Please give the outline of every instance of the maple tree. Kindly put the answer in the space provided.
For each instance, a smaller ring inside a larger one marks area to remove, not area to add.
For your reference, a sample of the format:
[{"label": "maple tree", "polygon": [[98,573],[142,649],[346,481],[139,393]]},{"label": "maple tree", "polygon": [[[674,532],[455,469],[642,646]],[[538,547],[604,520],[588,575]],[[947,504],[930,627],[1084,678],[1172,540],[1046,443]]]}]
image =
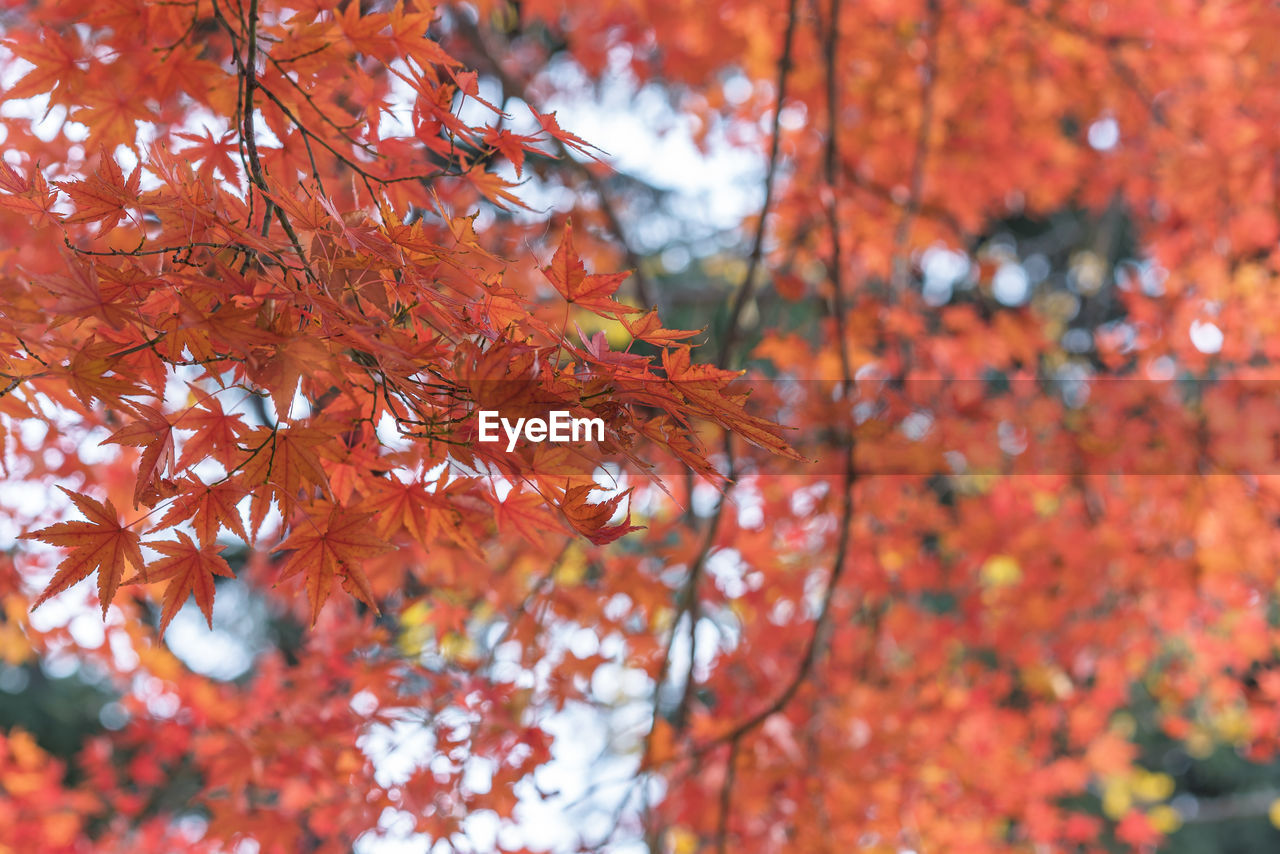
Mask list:
[{"label": "maple tree", "polygon": [[[100,675],[114,710],[74,745],[13,725],[0,738],[0,850],[372,851],[386,835],[474,850],[477,815],[498,817],[497,850],[531,850],[529,804],[566,800],[544,781],[574,710],[591,710],[615,779],[575,787],[587,809],[611,788],[604,822],[583,820],[572,844],[592,851],[633,840],[653,851],[1149,851],[1194,816],[1172,802],[1180,782],[1149,760],[1138,730],[1196,758],[1223,746],[1256,763],[1273,759],[1279,738],[1276,428],[1270,366],[1277,356],[1277,58],[1280,15],[1270,4],[1231,1],[801,3],[797,0],[595,3],[524,1],[26,0],[1,10],[4,156],[0,166],[0,441],[3,445],[0,675],[67,658]],[[619,84],[662,96],[668,119],[707,151],[746,150],[761,158],[754,212],[717,237],[643,177],[621,172],[553,106]],[[234,595],[274,633],[234,679],[203,673],[172,642],[187,601],[213,630]],[[515,445],[477,441],[480,409],[519,419],[560,411],[605,423],[604,441]],[[428,746],[392,772],[388,737]],[[85,642],[84,604],[101,613],[100,643]],[[657,246],[643,224],[675,218],[674,236]]]}]

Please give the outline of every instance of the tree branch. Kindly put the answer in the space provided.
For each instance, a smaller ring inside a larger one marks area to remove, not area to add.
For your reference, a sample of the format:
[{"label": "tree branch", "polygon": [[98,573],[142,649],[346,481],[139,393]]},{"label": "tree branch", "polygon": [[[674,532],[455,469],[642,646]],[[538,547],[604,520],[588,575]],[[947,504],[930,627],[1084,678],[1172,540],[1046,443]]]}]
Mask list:
[{"label": "tree branch", "polygon": [[[586,164],[573,158],[567,147],[557,139],[552,138],[550,142],[556,150],[561,161],[566,163],[587,182],[595,196],[608,226],[624,252],[626,263],[634,272],[631,278],[637,298],[644,307],[652,307],[656,305],[647,275],[644,273],[640,256],[631,246],[616,210],[599,176]],[[502,65],[480,31],[465,14],[456,13],[451,17],[459,32],[477,52],[498,80],[507,94],[516,97],[533,106],[526,84],[508,72]]]},{"label": "tree branch", "polygon": [[[725,743],[736,743],[772,716],[788,706],[812,672],[826,644],[836,590],[847,567],[855,505],[854,492],[858,477],[854,462],[855,440],[851,429],[846,429],[843,437],[843,492],[835,556],[816,621],[798,668],[790,681],[772,702],[725,733],[694,749],[689,758],[694,759]],[[843,264],[840,240],[841,227],[838,206],[839,174],[837,57],[838,49],[840,0],[830,0],[828,28],[823,48],[827,70],[828,130],[824,160],[824,172],[828,187],[827,218],[832,240],[829,270],[832,281],[832,311],[842,369],[841,399],[846,402],[853,387],[853,379],[846,326],[846,307],[843,282]]]},{"label": "tree branch", "polygon": [[935,103],[934,95],[939,66],[938,57],[939,44],[940,0],[929,0],[926,39],[926,55],[921,93],[921,115],[916,138],[910,178],[908,198],[896,228],[893,241],[891,291],[899,295],[908,287],[909,261],[908,243],[911,230],[920,211],[923,187],[930,145]]},{"label": "tree branch", "polygon": [[770,152],[764,184],[764,199],[755,232],[746,272],[732,307],[717,361],[720,367],[728,367],[732,358],[738,335],[741,316],[746,303],[753,296],[757,270],[761,262],[768,215],[772,202],[777,167],[780,157],[781,115],[786,99],[789,76],[793,66],[792,54],[798,14],[798,0],[789,0],[783,48],[778,62],[776,87],[777,99],[772,122]]}]

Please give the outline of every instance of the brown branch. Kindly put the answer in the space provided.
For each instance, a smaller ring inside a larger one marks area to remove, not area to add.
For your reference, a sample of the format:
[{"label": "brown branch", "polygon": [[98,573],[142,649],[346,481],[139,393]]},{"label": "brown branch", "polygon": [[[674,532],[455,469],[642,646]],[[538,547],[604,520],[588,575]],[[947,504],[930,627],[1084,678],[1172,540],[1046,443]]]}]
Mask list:
[{"label": "brown branch", "polygon": [[76,246],[64,237],[64,243],[68,249],[79,255],[102,257],[142,257],[160,255],[172,255],[171,262],[191,265],[190,259],[194,249],[201,248],[216,250],[229,250],[235,253],[253,257],[263,264],[270,262],[284,270],[303,273],[303,270],[285,263],[278,257],[276,252],[259,250],[235,241],[220,243],[194,241],[179,245],[172,245],[148,249],[138,248],[130,250],[111,249],[107,250],[91,250]]},{"label": "brown branch", "polygon": [[[764,200],[756,230],[746,272],[731,312],[717,361],[718,367],[727,368],[732,358],[734,345],[738,337],[743,307],[753,292],[757,269],[762,261],[766,218],[771,205],[780,146],[780,117],[785,101],[789,74],[793,66],[792,54],[798,14],[798,0],[789,0],[783,48],[778,62],[777,81],[777,98],[771,133],[771,147],[764,185]],[[696,628],[701,616],[701,601],[697,593],[716,535],[725,504],[733,487],[734,462],[731,431],[725,430],[724,447],[728,458],[729,480],[708,523],[707,534],[679,595],[678,608],[664,660],[661,679],[665,680],[675,633],[682,618],[689,616],[689,662],[680,700],[673,716],[673,723],[678,731],[684,729],[696,684],[694,669],[696,664],[697,642]],[[656,717],[658,696],[655,691],[654,712]]]},{"label": "brown branch", "polygon": [[[828,190],[827,215],[832,244],[830,267],[833,312],[842,371],[842,396],[847,396],[853,386],[853,373],[845,327],[847,310],[843,287],[843,266],[841,240],[839,170],[840,157],[839,146],[839,100],[837,60],[839,33],[839,15],[841,0],[830,0],[830,18],[824,46],[826,70],[828,136],[826,140],[824,156],[824,177]],[[850,480],[848,487],[852,488],[853,469],[852,442],[851,437],[847,445],[846,472]]]},{"label": "brown branch", "polygon": [[[684,729],[696,684],[695,671],[697,650],[696,629],[701,617],[701,603],[698,590],[718,532],[725,505],[732,487],[731,479],[716,505],[711,518],[707,524],[705,537],[678,596],[676,616],[671,627],[671,634],[665,652],[660,684],[666,677],[676,632],[683,617],[688,615],[689,662],[679,702],[673,716],[673,724],[677,732]],[[733,471],[731,435],[726,429],[724,439],[726,451],[730,456],[729,465],[730,477]],[[657,716],[659,692],[655,689],[653,715]]]},{"label": "brown branch", "polygon": [[740,744],[740,740],[736,739],[731,742],[726,764],[725,776],[720,792],[718,821],[716,839],[716,848],[717,854],[726,854],[728,841],[728,826],[731,809],[732,792],[736,779],[736,772],[737,756]]},{"label": "brown branch", "polygon": [[738,336],[741,316],[746,304],[754,293],[756,274],[762,260],[768,214],[771,206],[777,168],[780,157],[781,117],[787,93],[789,74],[793,67],[792,53],[798,14],[798,0],[789,0],[787,21],[782,52],[778,62],[776,87],[777,99],[772,121],[770,152],[764,184],[764,198],[756,228],[746,271],[732,307],[717,361],[720,367],[727,367],[731,361]]},{"label": "brown branch", "polygon": [[908,286],[909,261],[908,244],[911,230],[920,211],[925,174],[930,148],[930,139],[934,117],[936,80],[939,72],[938,54],[939,50],[940,0],[929,0],[926,39],[926,55],[921,93],[921,112],[911,170],[908,197],[894,234],[892,258],[891,290],[895,295],[904,292]]},{"label": "brown branch", "polygon": [[0,389],[0,398],[5,397],[17,388],[23,382],[30,377],[12,377],[7,385],[2,389]]},{"label": "brown branch", "polygon": [[[835,556],[816,621],[798,668],[785,688],[766,706],[721,735],[694,749],[688,758],[695,759],[720,745],[736,743],[770,718],[787,707],[811,674],[826,644],[836,591],[847,567],[855,505],[853,492],[859,476],[854,464],[855,439],[851,430],[846,430],[842,439],[844,464],[842,507],[839,522]],[[853,377],[847,337],[842,254],[840,239],[841,227],[838,208],[839,191],[838,98],[836,57],[838,45],[840,0],[830,0],[830,18],[823,51],[827,68],[828,132],[824,160],[825,179],[828,183],[827,217],[832,240],[831,258],[829,263],[832,282],[832,311],[842,369],[841,385],[842,399],[846,400],[853,387]]]},{"label": "brown branch", "polygon": [[[553,138],[549,141],[556,150],[560,161],[566,163],[587,182],[595,196],[609,228],[623,250],[627,265],[635,272],[631,276],[637,300],[645,307],[654,307],[653,293],[639,255],[631,246],[616,210],[600,178],[588,165],[574,158],[568,148],[560,140]],[[460,33],[480,55],[508,95],[513,95],[532,107],[535,103],[529,95],[527,86],[504,68],[480,31],[464,13],[455,13],[452,18]]]},{"label": "brown branch", "polygon": [[256,68],[258,0],[251,0],[249,16],[246,57],[240,68],[243,88],[243,136],[248,153],[252,179],[266,197],[268,193],[256,145],[256,134],[254,114],[254,93],[257,87]]},{"label": "brown branch", "polygon": [[[253,98],[255,90],[259,88],[256,75],[257,47],[258,0],[250,0],[246,57],[242,61],[237,51],[233,53],[242,82],[242,137],[248,156],[250,179],[256,185],[268,204],[263,223],[264,236],[273,213],[290,240],[296,255],[302,263],[304,274],[314,281],[314,277],[298,237],[289,220],[279,205],[274,204],[268,189],[257,150]],[[215,13],[235,42],[236,36],[229,23],[215,7]]]},{"label": "brown branch", "polygon": [[305,125],[274,92],[259,82],[256,89],[262,92],[285,116],[296,127],[303,137],[310,160],[313,174],[319,184],[320,179],[309,140],[313,139],[344,165],[354,171],[362,178],[385,186],[408,181],[429,181],[439,177],[459,175],[464,173],[446,169],[440,169],[430,173],[418,174],[389,178],[380,177],[370,172],[343,154],[322,137]]},{"label": "brown branch", "polygon": [[853,491],[858,476],[852,466],[854,445],[851,437],[845,443],[845,469],[843,477],[845,487],[840,520],[836,555],[823,596],[820,611],[799,666],[789,683],[772,702],[725,733],[693,749],[687,757],[694,760],[721,745],[738,741],[788,706],[810,675],[826,643],[826,637],[829,630],[834,595],[847,566],[847,553],[851,537],[854,506]]}]

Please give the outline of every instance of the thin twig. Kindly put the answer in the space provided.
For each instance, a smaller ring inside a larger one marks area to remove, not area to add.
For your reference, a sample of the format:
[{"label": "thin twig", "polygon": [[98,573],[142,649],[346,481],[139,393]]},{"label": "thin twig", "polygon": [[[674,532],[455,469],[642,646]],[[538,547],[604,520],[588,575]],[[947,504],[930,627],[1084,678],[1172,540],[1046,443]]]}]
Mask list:
[{"label": "thin twig", "polygon": [[787,94],[789,76],[793,66],[792,54],[798,14],[798,0],[789,0],[787,21],[782,52],[778,62],[776,87],[777,99],[772,121],[770,151],[764,183],[764,198],[757,223],[746,271],[730,312],[717,363],[722,367],[727,367],[731,361],[740,330],[740,321],[745,305],[754,293],[756,274],[762,260],[767,221],[773,195],[776,174],[780,156],[781,118]]},{"label": "thin twig", "polygon": [[[847,567],[855,505],[853,492],[859,476],[854,464],[856,441],[851,429],[846,429],[841,441],[844,459],[842,502],[835,555],[816,621],[798,668],[784,689],[770,703],[723,734],[695,748],[686,758],[695,759],[723,744],[737,742],[774,715],[787,707],[811,674],[826,644],[836,591]],[[827,216],[832,239],[830,274],[832,282],[832,310],[842,369],[841,399],[847,406],[853,382],[846,325],[846,307],[843,283],[843,264],[840,240],[838,169],[838,94],[836,61],[838,42],[840,0],[830,0],[830,17],[824,48],[827,69],[828,127],[824,164],[825,178],[829,185]]]},{"label": "thin twig", "polygon": [[920,97],[921,111],[908,187],[908,197],[896,227],[893,242],[891,291],[895,296],[904,292],[908,286],[909,266],[908,243],[911,231],[920,211],[925,175],[930,149],[930,138],[934,121],[936,82],[939,70],[938,54],[939,48],[940,0],[929,0],[926,39],[926,53]]},{"label": "thin twig", "polygon": [[[779,159],[780,117],[785,101],[789,73],[793,67],[792,54],[798,14],[798,0],[790,0],[783,47],[778,63],[776,87],[778,94],[773,122],[770,155],[764,185],[764,200],[743,282],[732,310],[717,361],[719,367],[728,368],[740,330],[742,309],[754,286],[756,271],[762,261],[766,219],[771,205],[776,171]],[[667,648],[662,677],[665,678],[675,633],[682,618],[688,615],[689,661],[681,697],[673,717],[673,723],[678,732],[684,728],[696,685],[695,670],[697,648],[697,625],[701,618],[701,602],[697,592],[716,537],[723,511],[734,484],[734,460],[731,431],[725,430],[724,446],[728,464],[728,480],[709,521],[703,545],[691,566],[679,596],[677,614],[672,626],[672,638]],[[657,699],[655,692],[655,716]]]},{"label": "thin twig", "polygon": [[725,777],[720,791],[719,808],[719,814],[716,839],[716,848],[717,854],[726,854],[728,841],[728,826],[731,809],[732,790],[735,783],[736,775],[737,756],[741,740],[736,739],[731,742],[726,763]]},{"label": "thin twig", "polygon": [[[637,300],[646,308],[656,305],[647,275],[643,269],[641,257],[631,245],[602,180],[587,164],[575,159],[561,141],[553,137],[550,141],[559,156],[559,161],[566,163],[586,181],[596,198],[609,229],[623,250],[627,266],[634,271],[631,277]],[[454,14],[453,20],[459,31],[481,56],[497,78],[505,93],[520,99],[530,106],[534,105],[526,85],[504,68],[478,28],[463,14]]]},{"label": "thin twig", "polygon": [[254,111],[254,92],[259,88],[256,73],[258,18],[258,0],[251,0],[248,16],[248,31],[246,56],[242,64],[237,60],[243,81],[243,139],[247,150],[251,179],[267,202],[267,210],[264,219],[264,230],[273,213],[293,245],[295,253],[303,264],[303,271],[308,278],[314,278],[299,239],[289,220],[279,205],[274,204],[269,192],[257,150]]}]

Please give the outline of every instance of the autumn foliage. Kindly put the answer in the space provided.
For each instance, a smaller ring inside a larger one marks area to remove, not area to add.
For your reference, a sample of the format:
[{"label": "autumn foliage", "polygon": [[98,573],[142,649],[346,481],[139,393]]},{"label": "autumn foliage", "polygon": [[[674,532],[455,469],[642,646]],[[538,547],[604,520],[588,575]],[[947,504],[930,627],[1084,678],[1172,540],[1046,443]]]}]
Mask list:
[{"label": "autumn foliage", "polygon": [[[19,0],[2,4],[0,200],[0,661],[10,670],[72,659],[115,691],[116,717],[61,757],[17,725],[0,734],[0,851],[370,851],[387,835],[473,850],[477,815],[496,817],[498,850],[537,849],[536,801],[603,812],[567,823],[571,848],[638,842],[652,851],[1149,851],[1180,824],[1170,778],[1139,755],[1135,714],[1195,756],[1222,744],[1261,762],[1280,747],[1280,491],[1273,363],[1279,356],[1280,12],[1265,2],[867,2],[776,0],[432,3],[427,0]],[[620,85],[664,95],[669,122],[709,154],[749,151],[759,164],[754,210],[725,239],[701,239],[685,269],[641,235],[663,214],[651,202],[671,192],[627,175],[553,107]],[[234,680],[202,673],[171,642],[188,601],[212,631],[232,589],[272,630]],[[559,410],[605,422],[604,441],[507,445],[478,442],[478,410],[525,418]],[[540,776],[573,739],[602,738],[608,797],[583,784],[575,805]],[[597,733],[564,728],[584,708]],[[401,739],[419,750],[390,769]],[[85,642],[88,608],[102,637]]]}]

